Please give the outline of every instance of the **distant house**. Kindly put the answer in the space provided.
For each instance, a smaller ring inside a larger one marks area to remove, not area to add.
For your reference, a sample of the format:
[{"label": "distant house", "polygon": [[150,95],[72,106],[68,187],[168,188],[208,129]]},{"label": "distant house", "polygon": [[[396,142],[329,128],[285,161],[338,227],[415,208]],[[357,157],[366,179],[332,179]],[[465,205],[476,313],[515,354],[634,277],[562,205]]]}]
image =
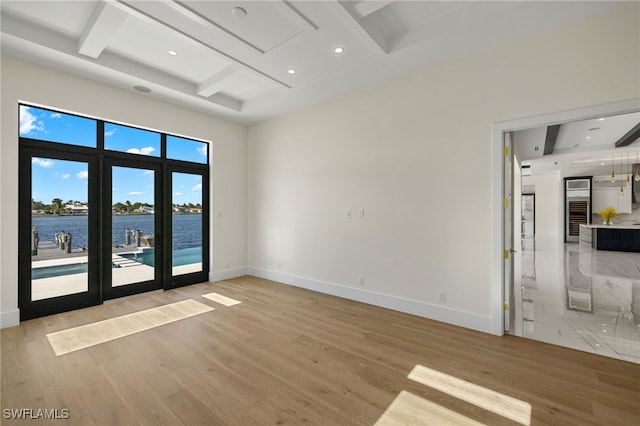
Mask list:
[{"label": "distant house", "polygon": [[65,206],[65,210],[69,212],[74,216],[79,215],[88,215],[88,210],[89,212],[88,206],[83,204],[79,204],[75,203],[77,204],[69,204]]},{"label": "distant house", "polygon": [[144,206],[142,206],[135,210],[142,214],[154,214],[154,207]]}]

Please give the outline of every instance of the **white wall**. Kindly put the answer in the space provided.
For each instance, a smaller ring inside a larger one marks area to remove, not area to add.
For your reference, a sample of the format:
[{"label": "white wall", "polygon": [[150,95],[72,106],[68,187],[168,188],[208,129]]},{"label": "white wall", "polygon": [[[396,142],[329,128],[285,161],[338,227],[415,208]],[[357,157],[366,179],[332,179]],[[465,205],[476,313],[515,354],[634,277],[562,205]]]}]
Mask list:
[{"label": "white wall", "polygon": [[[18,237],[17,229],[18,219],[18,101],[34,103],[59,109],[163,131],[204,139],[213,142],[211,184],[212,239],[211,243],[213,262],[211,266],[211,279],[244,274],[246,265],[246,247],[247,131],[246,127],[182,108],[157,101],[133,91],[122,91],[98,83],[2,56],[2,125],[0,147],[0,197],[2,204],[0,211],[0,241],[16,241]],[[19,317],[17,309],[17,253],[2,243],[0,247],[1,326],[16,324]]]},{"label": "white wall", "polygon": [[564,228],[563,214],[564,212],[562,187],[563,181],[560,171],[550,174],[535,176],[523,176],[522,181],[523,185],[535,185],[535,235],[536,239],[552,239],[558,241],[564,241],[563,226]]},{"label": "white wall", "polygon": [[[500,273],[492,259],[496,206],[492,205],[495,168],[500,161],[493,157],[492,124],[499,122],[636,98],[640,92],[638,2],[629,4],[580,21],[397,79],[327,103],[252,126],[249,130],[249,271],[254,274],[494,333],[500,310],[492,299]],[[552,234],[552,220],[538,232]],[[441,293],[446,293],[446,303],[440,302]],[[357,214],[364,207],[365,217]]]}]

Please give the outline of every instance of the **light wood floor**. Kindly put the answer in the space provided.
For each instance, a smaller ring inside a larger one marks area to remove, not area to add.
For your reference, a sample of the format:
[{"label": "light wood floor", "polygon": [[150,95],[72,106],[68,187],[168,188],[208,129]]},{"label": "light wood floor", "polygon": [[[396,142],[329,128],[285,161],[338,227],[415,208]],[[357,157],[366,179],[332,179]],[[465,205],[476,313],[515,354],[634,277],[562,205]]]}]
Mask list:
[{"label": "light wood floor", "polygon": [[[517,400],[531,405],[531,425],[640,425],[640,365],[510,336],[497,337],[252,277],[244,277],[216,283],[205,283],[24,322],[1,332],[2,425],[21,422],[4,419],[5,408],[69,409],[69,419],[49,421],[58,425],[276,425],[372,425],[393,417],[403,424],[409,417],[383,414],[391,406],[428,407],[486,424],[518,424],[491,409],[467,401],[451,390],[460,389],[468,382],[470,399],[480,401],[487,399],[476,395],[484,387],[498,400]],[[45,334],[187,299],[213,306],[215,310],[61,356],[55,356]],[[441,376],[448,382],[432,387],[406,377],[418,366],[427,383]],[[228,307],[201,296],[213,292],[243,302]],[[27,420],[21,424],[44,424],[48,422]],[[425,412],[413,419],[429,419]]]}]

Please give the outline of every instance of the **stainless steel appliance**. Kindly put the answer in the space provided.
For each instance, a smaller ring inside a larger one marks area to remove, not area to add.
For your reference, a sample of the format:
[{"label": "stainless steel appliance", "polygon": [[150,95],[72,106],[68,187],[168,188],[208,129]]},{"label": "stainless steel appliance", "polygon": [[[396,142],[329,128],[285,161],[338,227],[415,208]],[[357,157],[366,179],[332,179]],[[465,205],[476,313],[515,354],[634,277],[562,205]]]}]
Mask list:
[{"label": "stainless steel appliance", "polygon": [[579,238],[580,224],[591,224],[591,177],[581,177],[577,178],[565,178],[565,242],[578,242]]}]

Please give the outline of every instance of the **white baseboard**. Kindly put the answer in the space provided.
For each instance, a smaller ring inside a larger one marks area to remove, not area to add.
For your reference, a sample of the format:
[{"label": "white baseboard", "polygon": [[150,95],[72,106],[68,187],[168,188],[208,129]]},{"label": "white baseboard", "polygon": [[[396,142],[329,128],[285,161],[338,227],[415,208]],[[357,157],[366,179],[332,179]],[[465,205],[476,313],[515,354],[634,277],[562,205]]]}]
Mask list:
[{"label": "white baseboard", "polygon": [[369,304],[394,310],[483,332],[493,334],[493,318],[489,316],[484,316],[439,305],[435,305],[362,289],[295,276],[253,267],[248,267],[246,273],[253,276],[340,297]]},{"label": "white baseboard", "polygon": [[20,314],[18,308],[16,310],[5,312],[0,313],[0,328],[6,328],[19,325],[20,321]]},{"label": "white baseboard", "polygon": [[209,272],[209,282],[213,282],[240,277],[246,275],[247,275],[247,267],[243,267],[239,268],[231,269],[221,271]]}]

